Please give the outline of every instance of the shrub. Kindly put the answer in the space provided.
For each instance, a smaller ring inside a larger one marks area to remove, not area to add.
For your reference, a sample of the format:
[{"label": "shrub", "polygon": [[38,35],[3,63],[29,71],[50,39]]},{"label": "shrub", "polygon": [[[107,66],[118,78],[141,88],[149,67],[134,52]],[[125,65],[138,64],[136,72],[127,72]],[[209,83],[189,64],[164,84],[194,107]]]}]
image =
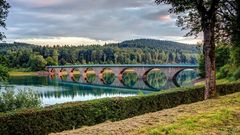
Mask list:
[{"label": "shrub", "polygon": [[205,61],[204,56],[202,53],[198,59],[199,67],[199,75],[201,78],[205,78]]},{"label": "shrub", "polygon": [[240,83],[239,82],[235,82],[233,83],[219,84],[217,86],[217,91],[220,96],[221,96],[237,92],[240,92]]},{"label": "shrub", "polygon": [[[17,112],[6,113],[0,115],[0,128],[1,134],[7,135],[14,134],[26,134],[43,135],[47,134],[51,132],[59,132],[65,130],[70,130],[74,128],[78,128],[87,125],[92,125],[100,123],[109,120],[115,121],[128,118],[146,113],[158,111],[163,109],[170,108],[177,106],[181,104],[186,104],[195,102],[203,100],[204,94],[204,87],[197,87],[195,88],[185,88],[168,90],[164,91],[143,96],[139,96],[123,98],[108,98],[90,101],[78,102],[61,104],[48,107],[36,110],[28,110]],[[233,92],[240,91],[240,83],[232,83],[230,84],[222,84],[217,86],[218,91],[220,95],[228,94]]]},{"label": "shrub", "polygon": [[31,90],[20,90],[15,93],[14,91],[10,89],[6,89],[6,91],[1,93],[0,94],[0,112],[14,111],[12,110],[27,108],[40,107],[41,103],[40,98]]},{"label": "shrub", "polygon": [[220,68],[219,72],[217,74],[217,78],[220,79],[227,78],[227,77],[231,75],[229,75],[230,73],[229,69],[230,70],[231,69],[231,65],[227,65],[229,64],[225,65],[224,66]]},{"label": "shrub", "polygon": [[8,70],[7,68],[1,65],[0,66],[0,81],[7,81],[9,77]]},{"label": "shrub", "polygon": [[233,74],[233,78],[236,80],[239,80],[240,78],[240,66]]}]

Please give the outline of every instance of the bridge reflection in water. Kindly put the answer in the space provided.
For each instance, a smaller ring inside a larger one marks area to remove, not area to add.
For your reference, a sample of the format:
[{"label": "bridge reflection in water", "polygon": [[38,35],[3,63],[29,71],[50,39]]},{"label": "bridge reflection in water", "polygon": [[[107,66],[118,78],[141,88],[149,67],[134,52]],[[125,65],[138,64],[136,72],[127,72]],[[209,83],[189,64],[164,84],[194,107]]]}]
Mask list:
[{"label": "bridge reflection in water", "polygon": [[[56,66],[48,66],[47,69],[49,73],[50,79],[54,79],[59,81],[77,83],[85,85],[100,86],[108,87],[125,88],[137,89],[146,90],[154,90],[165,89],[165,87],[171,87],[175,86],[179,87],[180,86],[177,81],[178,74],[184,70],[189,69],[198,70],[198,65],[180,64],[176,64],[160,65],[162,64],[147,65],[139,64],[135,65],[131,64],[125,65],[78,65]],[[158,82],[158,85],[154,85],[154,82]],[[149,81],[149,78],[153,78],[152,81]]]}]

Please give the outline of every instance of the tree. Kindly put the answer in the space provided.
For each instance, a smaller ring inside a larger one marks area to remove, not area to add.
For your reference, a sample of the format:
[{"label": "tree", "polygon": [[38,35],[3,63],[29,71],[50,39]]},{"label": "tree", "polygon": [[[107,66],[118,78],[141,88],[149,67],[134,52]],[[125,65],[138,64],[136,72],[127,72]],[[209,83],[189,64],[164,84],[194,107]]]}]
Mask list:
[{"label": "tree", "polygon": [[203,50],[205,62],[206,79],[205,83],[206,87],[205,92],[205,99],[216,96],[216,76],[215,55],[215,30],[217,18],[216,15],[217,15],[217,11],[219,7],[220,0],[210,0],[212,1],[206,0],[156,0],[154,1],[158,4],[164,3],[165,4],[170,4],[173,6],[169,9],[170,13],[175,13],[179,15],[178,17],[177,24],[178,26],[182,27],[183,30],[188,29],[190,29],[190,32],[186,34],[186,36],[190,36],[194,35],[196,36],[201,32],[203,32]]},{"label": "tree", "polygon": [[[6,24],[5,22],[9,11],[8,10],[10,7],[9,3],[6,2],[6,0],[1,0],[0,3],[0,27],[6,28]],[[9,77],[8,71],[7,68],[1,65],[0,66],[0,81],[4,81],[8,79]],[[5,57],[1,57],[1,61],[0,64],[2,64],[6,65],[7,63]],[[0,32],[0,39],[1,41],[4,37],[5,39],[5,36],[3,32]]]},{"label": "tree", "polygon": [[[231,41],[233,45],[232,52],[232,56],[233,62],[238,68],[240,65],[240,31],[240,1],[238,0],[227,0],[229,1],[225,1],[225,12],[223,13],[225,18],[222,18],[228,21],[231,27],[223,27],[227,29],[227,31],[228,32],[231,39]],[[230,28],[228,29],[226,28]]]},{"label": "tree", "polygon": [[1,65],[0,66],[0,81],[7,81],[9,77],[8,70],[7,68]]},{"label": "tree", "polygon": [[49,58],[48,56],[46,60],[47,62],[48,67],[49,66],[53,66],[57,65],[57,64],[56,60],[55,62],[53,58],[49,56]]},{"label": "tree", "polygon": [[[36,55],[40,55],[46,60],[48,65],[53,65],[60,64],[58,65],[73,64],[84,64],[88,63],[95,64],[108,64],[112,63],[116,64],[139,63],[146,63],[150,64],[161,63],[166,63],[170,52],[170,63],[176,63],[181,61],[187,63],[196,63],[196,55],[198,52],[195,48],[197,47],[193,45],[191,46],[174,42],[167,41],[151,40],[150,39],[146,40],[142,40],[137,40],[137,43],[132,47],[130,43],[125,43],[125,47],[118,46],[118,44],[109,44],[105,46],[70,46],[47,47],[32,45],[24,43],[15,43],[11,44],[5,43],[0,43],[0,64],[1,64],[10,68],[27,68],[31,66],[30,62]],[[178,53],[177,58],[175,61],[176,53]],[[131,42],[136,42],[135,40]],[[186,61],[183,60],[186,59]]]},{"label": "tree", "polygon": [[6,66],[10,63],[9,62],[6,57],[2,56],[0,56],[0,65]]},{"label": "tree", "polygon": [[[6,0],[1,0],[0,3],[0,27],[6,28],[6,23],[5,22],[9,11],[8,10],[10,7],[9,2],[8,4]],[[0,40],[4,40],[2,39],[6,37],[5,36],[3,32],[0,32]]]},{"label": "tree", "polygon": [[217,46],[215,51],[216,57],[216,69],[218,70],[225,65],[229,63],[230,55],[230,47],[226,45],[222,44],[218,44],[218,46]]},{"label": "tree", "polygon": [[58,54],[57,50],[54,49],[53,52],[52,56],[54,63],[56,63],[57,66],[58,64]]},{"label": "tree", "polygon": [[236,67],[240,66],[240,58],[239,60],[240,54],[240,11],[240,1],[238,0],[221,0],[220,5],[220,7],[217,13],[217,23],[216,36],[219,41],[229,42],[232,46],[232,65],[233,63]]},{"label": "tree", "polygon": [[45,66],[47,65],[47,61],[42,57],[44,56],[38,55],[33,55],[30,60],[30,66],[33,71],[39,71],[44,70]]}]

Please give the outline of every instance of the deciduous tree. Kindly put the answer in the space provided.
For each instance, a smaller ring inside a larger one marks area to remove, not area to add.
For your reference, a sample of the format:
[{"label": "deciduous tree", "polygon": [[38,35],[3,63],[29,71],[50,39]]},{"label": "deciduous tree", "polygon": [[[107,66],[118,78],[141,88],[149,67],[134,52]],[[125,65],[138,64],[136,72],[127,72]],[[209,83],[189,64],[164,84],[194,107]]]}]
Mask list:
[{"label": "deciduous tree", "polygon": [[[6,28],[6,23],[5,23],[9,10],[8,10],[10,7],[9,3],[5,0],[0,0],[0,27]],[[5,39],[5,36],[3,32],[0,32],[0,39],[1,41],[4,37]]]},{"label": "deciduous tree", "polygon": [[206,83],[205,98],[205,99],[216,95],[216,76],[215,55],[215,31],[217,19],[217,11],[219,8],[220,0],[156,0],[154,1],[158,4],[164,3],[165,4],[169,4],[172,6],[169,11],[178,15],[177,25],[181,27],[182,27],[183,30],[190,29],[190,31],[185,35],[187,36],[198,35],[201,31],[203,34],[203,50],[205,62],[206,80],[205,85]]}]

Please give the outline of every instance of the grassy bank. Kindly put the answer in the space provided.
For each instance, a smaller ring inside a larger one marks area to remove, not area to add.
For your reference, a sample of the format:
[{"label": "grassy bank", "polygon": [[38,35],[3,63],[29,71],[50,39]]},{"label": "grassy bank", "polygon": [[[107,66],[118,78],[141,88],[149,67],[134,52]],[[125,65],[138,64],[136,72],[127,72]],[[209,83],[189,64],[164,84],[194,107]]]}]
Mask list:
[{"label": "grassy bank", "polygon": [[161,122],[157,123],[152,126],[145,126],[130,134],[138,134],[136,135],[145,134],[151,135],[164,134],[193,134],[191,135],[198,134],[206,134],[204,133],[213,134],[230,134],[235,135],[240,134],[240,92],[232,95],[209,101],[191,105],[182,112],[180,108],[179,110],[180,114],[175,114],[175,119],[173,123],[165,122]]},{"label": "grassy bank", "polygon": [[14,71],[10,71],[9,74],[11,76],[36,76],[37,74],[37,72],[28,72]]},{"label": "grassy bank", "polygon": [[146,114],[139,116],[116,122],[110,122],[110,121],[97,125],[88,127],[84,127],[79,129],[59,133],[56,135],[75,135],[79,134],[84,135],[95,135],[99,134],[108,135],[114,134],[145,135],[153,135],[168,134],[172,135],[179,134],[185,135],[186,134],[192,135],[213,134],[229,134],[236,135],[240,134],[240,92],[233,94],[216,98],[187,105],[182,105],[174,108]]},{"label": "grassy bank", "polygon": [[[215,81],[217,82],[215,83],[220,84],[225,84],[229,83],[236,82],[240,83],[240,80],[234,80],[224,79],[220,79]],[[202,80],[194,84],[194,86],[205,86],[205,81],[203,78]]]}]

